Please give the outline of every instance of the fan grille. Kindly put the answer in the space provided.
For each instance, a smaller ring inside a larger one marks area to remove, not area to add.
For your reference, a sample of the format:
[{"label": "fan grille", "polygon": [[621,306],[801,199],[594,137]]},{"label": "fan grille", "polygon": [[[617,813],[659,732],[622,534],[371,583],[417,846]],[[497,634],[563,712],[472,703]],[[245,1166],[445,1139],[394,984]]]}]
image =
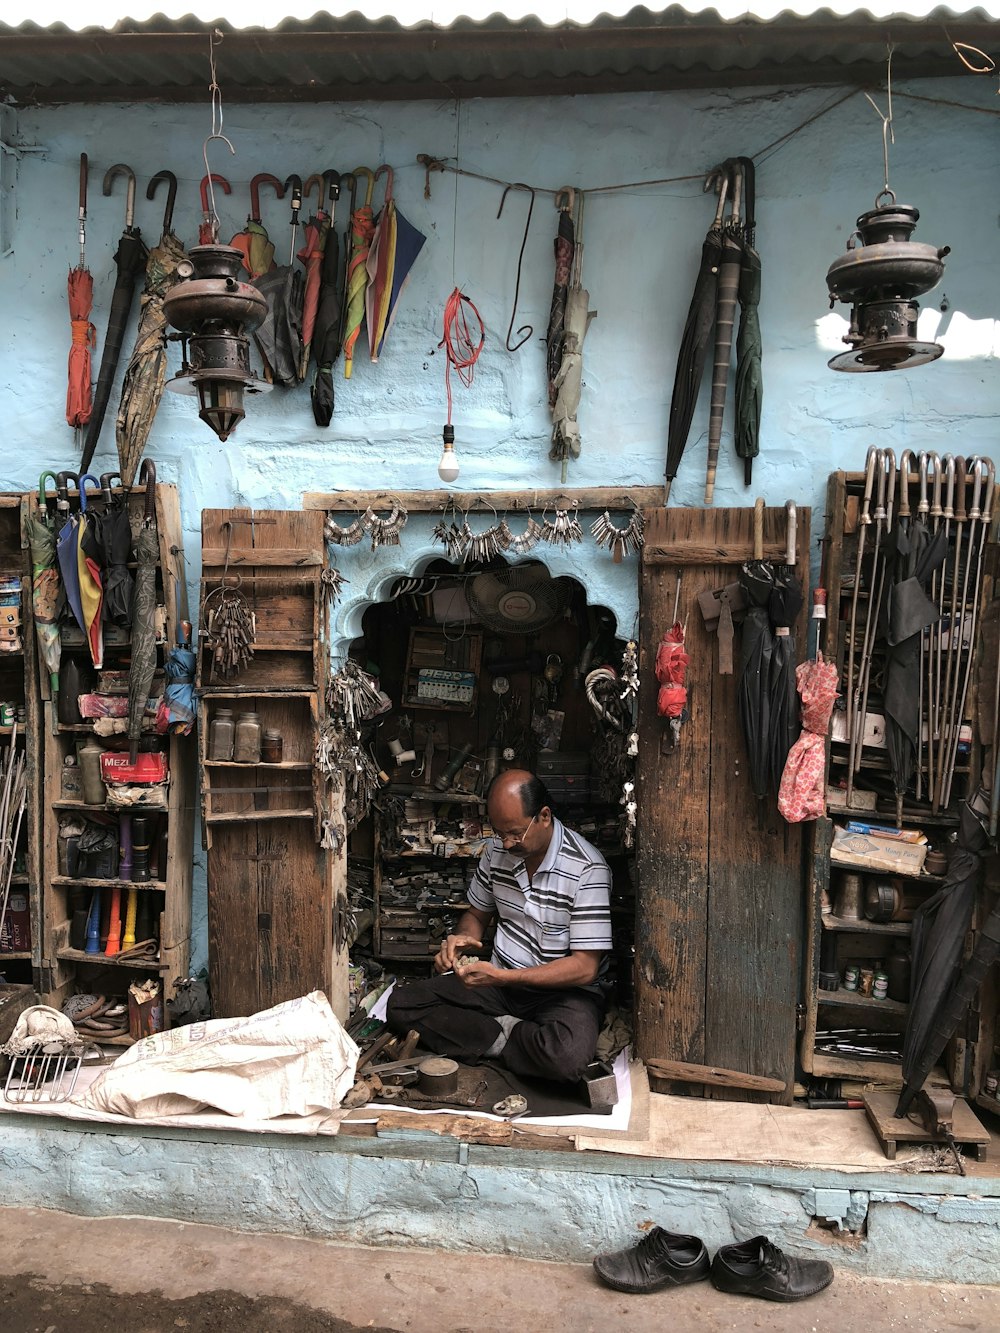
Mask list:
[{"label": "fan grille", "polygon": [[544,565],[533,563],[483,573],[471,580],[467,588],[467,600],[478,620],[493,633],[514,635],[533,633],[551,624],[563,611],[566,599],[562,581],[551,578]]}]

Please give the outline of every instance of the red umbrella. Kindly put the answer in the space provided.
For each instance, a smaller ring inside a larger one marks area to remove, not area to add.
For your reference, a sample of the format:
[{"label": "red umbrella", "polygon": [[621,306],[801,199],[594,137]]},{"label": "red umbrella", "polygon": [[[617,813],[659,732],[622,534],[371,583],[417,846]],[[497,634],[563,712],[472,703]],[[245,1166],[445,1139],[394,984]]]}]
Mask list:
[{"label": "red umbrella", "polygon": [[671,628],[663,634],[657,650],[655,665],[655,674],[660,686],[657,701],[657,715],[670,719],[671,729],[676,742],[687,703],[686,669],[690,659],[684,648],[685,630],[682,622],[676,620]]},{"label": "red umbrella", "polygon": [[213,207],[210,207],[208,192],[209,184],[220,185],[226,195],[232,194],[231,187],[228,181],[219,174],[212,173],[202,178],[200,185],[200,196],[204,219],[199,225],[199,234],[198,243],[203,245],[216,243],[217,237],[218,219],[214,212],[214,196]]},{"label": "red umbrella", "polygon": [[836,664],[825,660],[818,650],[816,660],[800,663],[796,670],[796,684],[801,700],[802,733],[789,752],[781,780],[778,795],[778,810],[787,822],[794,823],[816,819],[825,814],[824,774],[825,770],[825,741],[835,700],[838,693],[838,670]]},{"label": "red umbrella", "polygon": [[80,166],[79,220],[80,257],[78,266],[68,272],[68,296],[72,336],[68,365],[68,385],[66,407],[67,423],[76,429],[88,424],[92,410],[91,350],[96,344],[96,330],[90,318],[93,302],[93,280],[89,269],[85,267],[85,232],[88,174],[88,157],[81,153]]},{"label": "red umbrella", "polygon": [[299,365],[299,380],[305,380],[308,365],[319,300],[325,247],[329,230],[329,217],[322,207],[325,193],[325,183],[322,175],[316,174],[308,179],[303,190],[303,197],[308,196],[315,181],[319,195],[319,206],[315,215],[311,216],[304,230],[304,244],[296,253],[305,268],[302,319],[302,350]]}]

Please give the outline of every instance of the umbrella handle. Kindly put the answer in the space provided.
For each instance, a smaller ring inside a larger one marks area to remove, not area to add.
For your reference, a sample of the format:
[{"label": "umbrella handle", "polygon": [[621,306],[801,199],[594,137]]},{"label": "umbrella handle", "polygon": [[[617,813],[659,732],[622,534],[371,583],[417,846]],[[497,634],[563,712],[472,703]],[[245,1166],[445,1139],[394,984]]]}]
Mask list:
[{"label": "umbrella handle", "polygon": [[88,481],[93,483],[95,488],[100,489],[100,483],[98,478],[92,474],[86,473],[79,478],[78,484],[81,513],[86,513],[87,509],[87,503],[86,484]]},{"label": "umbrella handle", "polygon": [[341,191],[341,174],[333,169],[322,172],[322,177],[327,195],[328,201],[331,205],[330,213],[332,218],[333,210],[332,205],[336,203],[339,199]]},{"label": "umbrella handle", "polygon": [[555,207],[562,212],[574,212],[575,208],[575,190],[571,187],[565,186],[557,190],[555,196]]},{"label": "umbrella handle", "polygon": [[795,567],[797,554],[797,508],[793,499],[785,502],[786,518],[786,549],[785,562],[788,567]]},{"label": "umbrella handle", "polygon": [[918,469],[920,488],[920,496],[917,509],[918,515],[925,515],[929,512],[928,491],[928,476],[929,456],[927,451],[921,451],[918,461]]},{"label": "umbrella handle", "polygon": [[762,561],[764,552],[764,524],[765,502],[763,497],[759,497],[755,500],[753,519],[753,557],[755,561]]},{"label": "umbrella handle", "polygon": [[913,467],[914,457],[912,450],[906,448],[900,456],[897,477],[898,491],[897,518],[910,518],[909,495],[909,477]]},{"label": "umbrella handle", "polygon": [[151,522],[155,516],[156,470],[155,464],[149,458],[144,458],[141,465],[139,475],[139,484],[145,486],[144,521]]},{"label": "umbrella handle", "polygon": [[985,487],[982,499],[981,521],[988,530],[992,517],[996,469],[992,459],[986,457],[984,461],[986,474],[985,481]]},{"label": "umbrella handle", "polygon": [[318,198],[317,211],[322,211],[325,200],[325,190],[323,178],[321,173],[314,173],[307,178],[302,188],[302,199],[307,200],[315,185]]},{"label": "umbrella handle", "polygon": [[879,450],[874,446],[870,446],[867,453],[865,468],[865,483],[860,524],[867,526],[872,522],[870,511],[874,482],[875,471],[878,460]]},{"label": "umbrella handle", "polygon": [[68,471],[63,471],[56,475],[57,499],[58,508],[69,510],[68,488],[70,479],[79,485],[79,479],[78,474]]},{"label": "umbrella handle", "polygon": [[714,188],[718,195],[718,202],[717,209],[713,223],[713,229],[721,226],[729,184],[729,180],[725,164],[720,164],[711,171],[706,178],[703,185],[703,192],[707,192]]},{"label": "umbrella handle", "polygon": [[48,479],[51,478],[54,484],[58,485],[58,479],[56,474],[52,471],[43,471],[40,475],[38,485],[38,504],[40,508],[45,508],[47,497],[46,492]]},{"label": "umbrella handle", "polygon": [[107,197],[112,194],[113,182],[120,175],[125,175],[127,179],[126,204],[125,227],[130,233],[133,229],[136,180],[134,171],[126,164],[119,163],[112,166],[106,171],[103,181],[102,189],[103,195]]},{"label": "umbrella handle", "polygon": [[370,206],[374,189],[375,177],[374,173],[368,167],[360,166],[355,168],[351,174],[354,181],[351,193],[352,212],[354,211],[355,205],[356,178],[362,175],[367,177],[367,182],[365,200],[365,206]]},{"label": "umbrella handle", "polygon": [[112,480],[117,477],[120,483],[123,479],[119,472],[106,472],[100,476],[100,486],[109,504],[112,498]]},{"label": "umbrella handle", "polygon": [[386,204],[393,198],[394,173],[390,165],[386,164],[382,164],[377,169],[374,176],[373,187],[375,182],[384,174],[386,177],[386,185],[384,199],[384,204]]},{"label": "umbrella handle", "polygon": [[943,513],[946,521],[950,521],[954,516],[955,465],[954,457],[949,453],[941,460],[944,468],[944,478],[945,500]]},{"label": "umbrella handle", "polygon": [[224,194],[229,195],[233,192],[227,179],[217,173],[209,173],[204,176],[200,183],[200,197],[203,211],[207,216],[210,212],[208,194],[209,185],[221,185]]},{"label": "umbrella handle", "polygon": [[88,190],[89,168],[89,162],[87,153],[81,153],[80,158],[78,218],[79,230],[80,258],[80,266],[83,268],[86,238],[87,197]]},{"label": "umbrella handle", "polygon": [[963,455],[959,455],[955,462],[955,492],[954,515],[957,523],[964,523],[966,519],[966,493],[967,467],[966,460]]},{"label": "umbrella handle", "polygon": [[285,188],[281,181],[273,175],[268,173],[260,173],[252,178],[250,182],[251,210],[251,219],[258,222],[262,219],[259,196],[259,192],[261,184],[268,184],[274,189],[277,199],[282,200],[285,195]]},{"label": "umbrella handle", "polygon": [[167,181],[167,191],[166,202],[162,224],[162,234],[166,235],[171,230],[177,187],[177,180],[176,175],[168,170],[161,170],[151,177],[147,187],[146,198],[152,201],[156,195],[159,182]]}]

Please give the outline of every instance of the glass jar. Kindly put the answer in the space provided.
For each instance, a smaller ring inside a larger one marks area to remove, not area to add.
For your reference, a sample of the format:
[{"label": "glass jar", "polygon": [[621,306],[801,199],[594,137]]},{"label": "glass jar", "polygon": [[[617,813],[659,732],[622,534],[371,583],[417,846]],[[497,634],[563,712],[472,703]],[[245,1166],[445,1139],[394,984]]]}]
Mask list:
[{"label": "glass jar", "polygon": [[259,763],[261,759],[262,731],[259,715],[255,712],[247,712],[239,715],[236,722],[233,759],[237,762],[244,763]]},{"label": "glass jar", "polygon": [[215,711],[210,727],[209,750],[209,760],[219,762],[233,761],[235,726],[231,709],[220,708]]},{"label": "glass jar", "polygon": [[267,730],[263,732],[262,755],[262,762],[269,764],[281,764],[283,756],[283,739],[281,733],[276,730]]}]

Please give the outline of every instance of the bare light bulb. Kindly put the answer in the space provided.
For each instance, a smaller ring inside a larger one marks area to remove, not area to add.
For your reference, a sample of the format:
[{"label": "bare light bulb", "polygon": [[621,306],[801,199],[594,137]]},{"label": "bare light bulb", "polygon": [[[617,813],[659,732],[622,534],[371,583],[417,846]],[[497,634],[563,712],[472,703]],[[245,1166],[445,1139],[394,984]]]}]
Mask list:
[{"label": "bare light bulb", "polygon": [[441,481],[449,484],[456,481],[460,470],[458,461],[454,446],[454,427],[449,424],[444,426],[443,435],[444,448],[438,466],[438,474]]}]

